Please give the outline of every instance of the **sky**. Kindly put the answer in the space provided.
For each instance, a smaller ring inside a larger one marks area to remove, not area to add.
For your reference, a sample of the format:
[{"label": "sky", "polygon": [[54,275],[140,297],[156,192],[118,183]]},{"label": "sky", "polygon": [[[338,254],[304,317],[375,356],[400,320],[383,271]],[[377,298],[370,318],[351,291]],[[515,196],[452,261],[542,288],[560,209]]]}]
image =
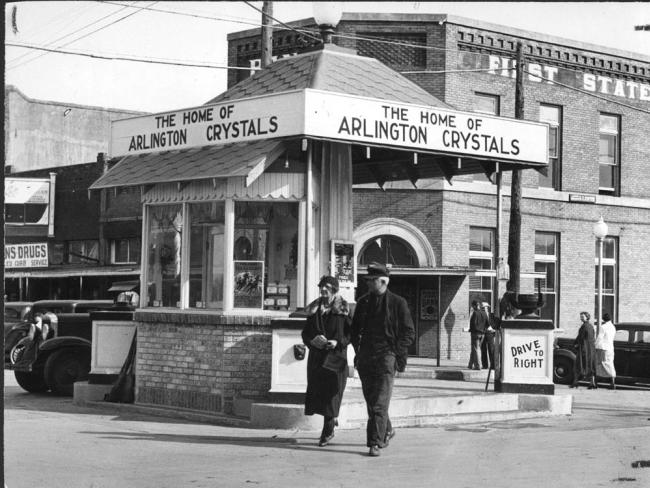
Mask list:
[{"label": "sky", "polygon": [[[256,28],[261,20],[261,2],[139,2],[116,0],[101,2],[21,2],[5,4],[5,84],[14,85],[29,98],[135,111],[160,112],[201,105],[226,89],[227,33]],[[511,2],[404,2],[340,2],[344,12],[431,13],[456,15],[650,56],[650,31],[634,31],[634,25],[650,24],[650,2]],[[107,57],[134,57],[185,63],[212,64],[212,68],[178,66],[103,59],[33,50],[8,44],[19,44],[51,49],[75,51]],[[284,23],[313,16],[313,2],[273,2],[273,17]],[[177,12],[167,13],[154,11],[147,8]]]}]

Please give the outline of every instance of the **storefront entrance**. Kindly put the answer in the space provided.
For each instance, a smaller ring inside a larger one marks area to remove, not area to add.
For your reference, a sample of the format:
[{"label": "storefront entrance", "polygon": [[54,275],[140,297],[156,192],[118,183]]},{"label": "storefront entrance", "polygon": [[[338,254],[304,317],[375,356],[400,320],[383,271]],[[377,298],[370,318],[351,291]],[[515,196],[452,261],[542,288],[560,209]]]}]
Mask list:
[{"label": "storefront entrance", "polygon": [[[439,325],[438,277],[412,276],[404,274],[392,275],[390,279],[389,288],[392,292],[405,298],[408,304],[416,331],[415,341],[409,349],[409,355],[430,358],[435,358],[437,354],[438,329]],[[357,298],[368,292],[364,279],[359,275],[357,291]]]}]

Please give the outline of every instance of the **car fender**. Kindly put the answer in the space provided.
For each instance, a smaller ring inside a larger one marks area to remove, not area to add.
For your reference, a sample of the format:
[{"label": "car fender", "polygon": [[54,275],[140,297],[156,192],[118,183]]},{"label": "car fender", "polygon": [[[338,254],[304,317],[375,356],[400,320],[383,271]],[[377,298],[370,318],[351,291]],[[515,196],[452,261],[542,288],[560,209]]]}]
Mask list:
[{"label": "car fender", "polygon": [[554,358],[563,356],[575,361],[576,357],[575,353],[565,349],[557,348],[553,350],[553,356]]},{"label": "car fender", "polygon": [[63,348],[74,347],[91,350],[91,341],[83,338],[72,336],[60,336],[44,341],[40,346],[38,350],[50,352]]},{"label": "car fender", "polygon": [[15,331],[19,331],[23,332],[28,333],[32,324],[31,322],[22,322],[12,326],[9,332],[10,333]]}]

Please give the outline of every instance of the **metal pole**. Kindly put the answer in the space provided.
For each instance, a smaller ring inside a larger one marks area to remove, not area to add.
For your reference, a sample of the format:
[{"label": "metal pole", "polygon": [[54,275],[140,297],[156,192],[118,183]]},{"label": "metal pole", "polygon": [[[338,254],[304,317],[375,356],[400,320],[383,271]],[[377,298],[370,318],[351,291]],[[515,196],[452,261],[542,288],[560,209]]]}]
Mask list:
[{"label": "metal pole", "polygon": [[600,325],[602,322],[602,302],[603,280],[603,238],[598,238],[599,244],[598,276],[598,306],[597,311],[598,317],[596,329],[597,335],[600,330]]},{"label": "metal pole", "polygon": [[437,355],[436,366],[440,368],[440,359],[441,347],[440,343],[441,339],[441,324],[442,320],[441,319],[442,315],[441,310],[441,277],[439,274],[438,279],[438,307],[437,305],[438,313],[438,320],[437,343]]}]

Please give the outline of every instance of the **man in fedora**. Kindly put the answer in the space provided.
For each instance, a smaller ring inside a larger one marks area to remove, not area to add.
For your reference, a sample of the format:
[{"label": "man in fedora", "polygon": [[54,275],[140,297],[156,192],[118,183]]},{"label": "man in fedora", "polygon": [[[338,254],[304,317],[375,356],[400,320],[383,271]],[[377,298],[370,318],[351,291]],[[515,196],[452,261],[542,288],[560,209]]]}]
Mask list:
[{"label": "man in fedora", "polygon": [[356,354],[355,363],[359,373],[369,418],[367,425],[367,444],[370,456],[380,456],[380,448],[387,447],[390,440],[395,434],[388,415],[388,411],[392,393],[395,371],[401,372],[405,369],[409,347],[414,339],[415,331],[406,300],[388,290],[389,271],[385,265],[373,263],[368,266],[368,271],[365,277],[369,291],[358,300],[352,323],[352,334],[351,341]]}]

